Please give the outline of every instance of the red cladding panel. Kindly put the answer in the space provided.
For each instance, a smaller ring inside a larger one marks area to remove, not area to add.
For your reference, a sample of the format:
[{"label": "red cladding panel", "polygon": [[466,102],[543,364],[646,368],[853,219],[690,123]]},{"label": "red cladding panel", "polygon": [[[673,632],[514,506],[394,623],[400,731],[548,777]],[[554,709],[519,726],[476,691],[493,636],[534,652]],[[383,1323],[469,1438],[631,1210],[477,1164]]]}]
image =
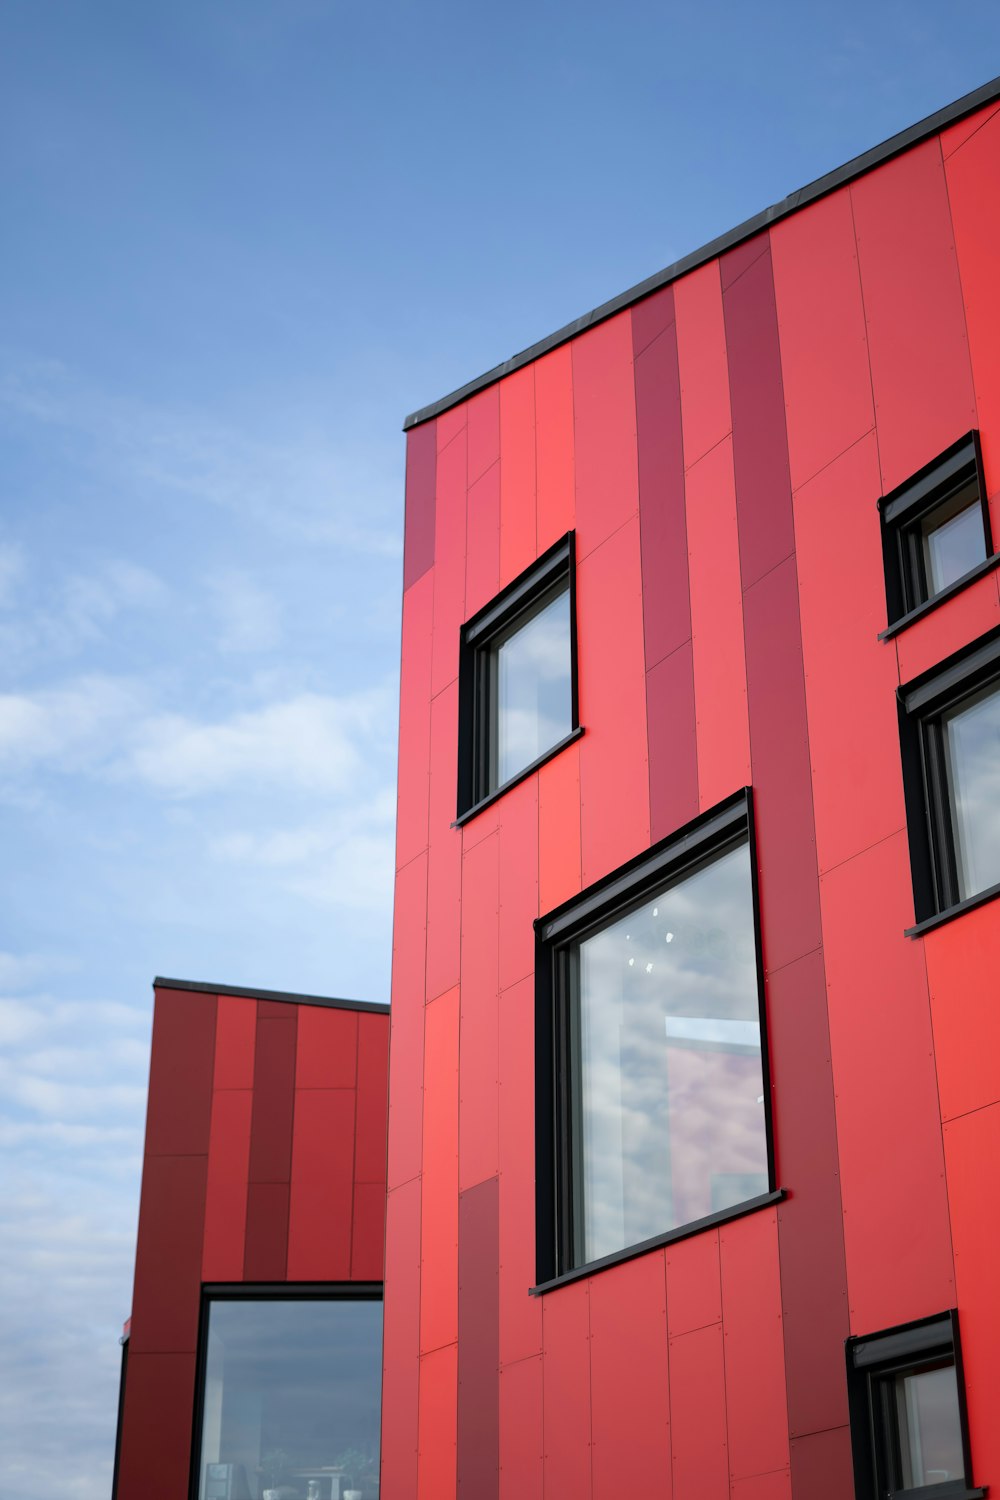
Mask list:
[{"label": "red cladding panel", "polygon": [[439,452],[437,461],[436,530],[436,546],[434,574],[433,629],[431,691],[434,696],[458,677],[459,629],[465,616],[466,527],[466,499],[467,475],[466,430],[462,428],[443,451]]},{"label": "red cladding panel", "polygon": [[725,1500],[729,1492],[729,1471],[726,1429],[726,1399],[722,1325],[713,1324],[669,1340],[670,1379],[670,1415],[673,1468],[673,1500]]},{"label": "red cladding panel", "polygon": [[420,1184],[416,1179],[389,1193],[387,1205],[382,1407],[387,1419],[382,1422],[381,1488],[387,1499],[414,1496],[417,1484],[420,1274]]},{"label": "red cladding panel", "polygon": [[585,1279],[545,1295],[543,1302],[543,1457],[544,1493],[548,1496],[572,1496],[574,1500],[584,1500],[593,1494],[591,1461],[592,1437],[589,1284]]},{"label": "red cladding panel", "polygon": [[858,179],[850,187],[857,236],[884,491],[889,491],[976,425],[975,404],[957,261],[939,140],[933,138]]},{"label": "red cladding panel", "polygon": [[667,1247],[666,1255],[667,1306],[670,1337],[675,1337],[711,1323],[720,1322],[722,1314],[720,1261],[718,1231],[709,1230]]},{"label": "red cladding panel", "polygon": [[500,531],[500,582],[502,587],[519,575],[536,558],[536,466],[535,443],[535,368],[529,364],[499,384],[501,452],[500,474],[501,496]]},{"label": "red cladding panel", "polygon": [[280,1019],[258,1018],[249,1174],[251,1182],[288,1183],[290,1175],[292,1131],[295,1097],[297,1007],[285,1006],[286,1014]]},{"label": "red cladding panel", "polygon": [[403,606],[396,845],[396,870],[408,864],[426,848],[428,840],[429,779],[433,574],[429,573],[404,594]]},{"label": "red cladding panel", "polygon": [[631,319],[627,312],[606,321],[572,341],[576,475],[576,509],[577,557],[584,558],[638,511],[635,390],[633,380]]},{"label": "red cladding panel", "polygon": [[578,566],[577,616],[581,721],[585,729],[580,745],[583,880],[585,887],[649,846],[645,681],[643,666],[641,581],[638,520],[634,517]]},{"label": "red cladding panel", "polygon": [[[792,1500],[791,1476],[788,1468],[731,1481],[731,1500]],[[802,1490],[803,1496],[812,1495],[810,1490]],[[850,1491],[844,1491],[844,1495],[849,1495]]]},{"label": "red cladding panel", "polygon": [[503,989],[534,972],[534,920],[539,915],[538,898],[539,833],[538,824],[538,778],[533,776],[512,789],[501,799],[499,838],[499,983]]},{"label": "red cladding panel", "polygon": [[940,133],[942,153],[946,161],[990,120],[1000,109],[1000,105],[991,103],[947,128]]},{"label": "red cladding panel", "polygon": [[537,513],[537,548],[539,555],[575,525],[575,485],[572,366],[572,347],[567,343],[544,356],[535,366]]},{"label": "red cladding panel", "polygon": [[475,395],[466,406],[468,435],[468,480],[470,485],[476,482],[500,458],[500,416],[499,385],[493,385]]},{"label": "red cladding panel", "polygon": [[488,1500],[499,1493],[499,1414],[498,1183],[494,1177],[462,1193],[459,1202],[459,1326],[457,1424],[458,1439],[457,1492],[461,1500]]},{"label": "red cladding panel", "polygon": [[453,1344],[422,1356],[420,1361],[419,1384],[419,1441],[417,1483],[417,1500],[454,1500],[456,1492],[456,1428],[457,1346]]},{"label": "red cladding panel", "polygon": [[131,1339],[132,1352],[189,1352],[196,1349],[207,1172],[207,1156],[145,1157],[138,1229]]},{"label": "red cladding panel", "polygon": [[404,589],[408,588],[432,567],[434,559],[435,537],[435,514],[436,424],[431,421],[410,430],[407,436],[405,537],[404,542]]},{"label": "red cladding panel", "polygon": [[431,706],[430,842],[428,864],[426,985],[427,997],[432,999],[457,985],[460,976],[462,835],[452,825],[456,809],[458,714],[458,686],[456,681],[434,699]]},{"label": "red cladding panel", "polygon": [[421,1351],[433,1350],[454,1342],[458,1335],[457,1285],[458,1281],[458,1088],[459,992],[456,988],[426,1006],[424,1076],[422,1213],[421,1222]]},{"label": "red cladding panel", "polygon": [[362,1183],[386,1183],[386,1137],[389,1016],[363,1012],[359,1017],[359,1030],[355,1180]]},{"label": "red cladding panel", "polygon": [[685,462],[689,469],[731,432],[731,420],[726,342],[719,263],[712,261],[682,278],[673,287],[680,375],[683,443]]},{"label": "red cladding panel", "polygon": [[459,1187],[463,1190],[497,1174],[498,1166],[498,1092],[497,1067],[499,983],[498,920],[499,890],[498,861],[498,836],[493,835],[464,853],[463,864],[460,1104],[459,1139]]},{"label": "red cladding panel", "polygon": [[157,992],[154,1013],[145,1149],[147,1155],[180,1156],[208,1153],[213,1081],[216,1014],[216,996],[194,992],[169,990]]},{"label": "red cladding panel", "polygon": [[499,592],[500,560],[500,466],[495,462],[468,490],[467,501],[466,611],[469,618],[486,605]]},{"label": "red cladding panel", "polygon": [[379,1281],[383,1279],[383,1256],[385,1225],[385,1189],[382,1183],[357,1183],[354,1188],[352,1245],[351,1260],[351,1279],[358,1281]]},{"label": "red cladding panel", "polygon": [[895,638],[900,681],[905,682],[936,665],[953,652],[1000,624],[1000,609],[997,592],[997,573],[992,573],[981,579],[916,622]]},{"label": "red cladding panel", "polygon": [[695,718],[695,688],[690,640],[656,665],[647,675],[647,698],[650,822],[650,838],[654,843],[696,817],[699,809],[697,744]]},{"label": "red cladding panel", "polygon": [[823,876],[822,893],[830,1030],[834,1075],[852,1333],[865,1333],[953,1307],[954,1285],[929,1005],[922,947],[901,935],[913,909],[906,835],[901,832]]},{"label": "red cladding panel", "polygon": [[541,1300],[528,1296],[528,1288],[535,1282],[534,1187],[534,978],[528,978],[501,993],[499,1024],[499,1131],[500,1361],[506,1364],[541,1352],[542,1322]]},{"label": "red cladding panel", "polygon": [[591,1373],[593,1412],[593,1489],[595,1500],[615,1500],[620,1494],[671,1496],[670,1439],[668,1409],[666,1293],[663,1252],[637,1258],[593,1278],[590,1291]]},{"label": "red cladding panel", "polygon": [[1000,1079],[996,1062],[1000,1054],[1000,1007],[997,1003],[997,977],[1000,972],[1000,926],[996,904],[985,905],[927,934],[923,941],[929,982],[941,1115],[946,1121],[1000,1101]]},{"label": "red cladding panel", "polygon": [[730,1470],[735,1479],[788,1467],[788,1425],[776,1213],[772,1211],[747,1216],[720,1229],[728,1445]]},{"label": "red cladding panel", "polygon": [[217,1015],[213,1089],[253,1089],[256,1032],[257,1004],[253,999],[219,996],[217,1003]]},{"label": "red cladding panel", "polygon": [[188,1493],[191,1434],[195,1384],[195,1358],[193,1353],[144,1353],[130,1346],[123,1421],[118,1491],[119,1500],[174,1500]]},{"label": "red cladding panel", "polygon": [[244,1279],[248,1281],[280,1281],[286,1279],[290,1188],[288,1183],[251,1183],[248,1192],[246,1244],[244,1266]]},{"label": "red cladding panel", "polygon": [[355,1119],[355,1090],[300,1090],[296,1099],[289,1212],[287,1274],[290,1280],[336,1281],[349,1279],[351,1272],[353,1174]]},{"label": "red cladding panel", "polygon": [[297,1007],[297,1033],[295,1087],[299,1089],[353,1089],[356,1083],[357,1063],[358,1012],[304,1005]]},{"label": "red cladding panel", "polygon": [[543,1446],[542,1401],[542,1359],[538,1357],[524,1360],[501,1368],[499,1404],[500,1428],[500,1500],[542,1500]]},{"label": "red cladding panel", "polygon": [[720,258],[719,265],[721,284],[724,293],[769,251],[769,243],[768,234],[766,230],[737,245],[730,251]]},{"label": "red cladding panel", "polygon": [[579,745],[575,743],[539,770],[538,778],[539,800],[539,908],[543,914],[579,893],[582,887],[581,864],[581,821]]},{"label": "red cladding panel", "polygon": [[794,1439],[790,1444],[791,1460],[792,1494],[799,1500],[844,1500],[855,1493],[852,1453],[849,1427],[843,1426]]},{"label": "red cladding panel", "polygon": [[213,1282],[239,1281],[243,1275],[252,1102],[252,1093],[248,1090],[218,1090],[214,1096],[208,1168],[201,1279]]},{"label": "red cladding panel", "polygon": [[427,856],[423,855],[397,873],[395,892],[391,1024],[391,1081],[388,1128],[388,1187],[400,1185],[419,1175],[421,1155],[422,1068],[424,987],[426,940],[426,902]]}]

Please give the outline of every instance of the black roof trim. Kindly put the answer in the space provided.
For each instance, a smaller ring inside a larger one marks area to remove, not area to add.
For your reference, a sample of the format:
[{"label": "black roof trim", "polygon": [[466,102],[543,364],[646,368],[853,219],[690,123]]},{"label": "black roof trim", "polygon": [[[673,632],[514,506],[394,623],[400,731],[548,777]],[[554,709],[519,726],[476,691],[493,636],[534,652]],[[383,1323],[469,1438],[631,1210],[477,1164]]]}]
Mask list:
[{"label": "black roof trim", "polygon": [[579,318],[444,397],[410,414],[402,424],[405,431],[433,418],[583,332],[676,279],[748,239],[765,228],[924,140],[969,114],[1000,97],[1000,77],[996,78],[804,187]]},{"label": "black roof trim", "polygon": [[333,997],[327,997],[259,988],[190,981],[157,976],[153,981],[153,989],[168,989],[257,999],[337,1009],[388,1014],[390,1006],[386,1003],[362,1001]]}]

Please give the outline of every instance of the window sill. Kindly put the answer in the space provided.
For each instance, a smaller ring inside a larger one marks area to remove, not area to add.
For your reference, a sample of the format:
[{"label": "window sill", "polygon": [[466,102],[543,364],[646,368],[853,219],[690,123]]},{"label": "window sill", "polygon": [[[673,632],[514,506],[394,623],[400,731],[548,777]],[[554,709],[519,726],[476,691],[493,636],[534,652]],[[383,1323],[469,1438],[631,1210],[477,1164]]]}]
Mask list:
[{"label": "window sill", "polygon": [[904,930],[904,935],[908,937],[917,937],[978,907],[1000,896],[1000,883],[991,886],[960,902],[946,908]]},{"label": "window sill", "polygon": [[534,773],[563,750],[581,737],[584,732],[582,725],[578,727],[548,749],[540,756],[500,786],[469,808],[461,813],[450,826],[454,828],[461,828],[497,800]]},{"label": "window sill", "polygon": [[928,600],[924,602],[889,624],[878,636],[879,641],[889,641],[909,626],[927,615],[975,582],[1000,566],[1000,553],[995,553]]},{"label": "window sill", "polygon": [[778,1203],[786,1197],[785,1189],[777,1189],[712,1214],[601,1258],[574,1268],[529,1289],[529,1295],[538,1296],[654,1250]]}]

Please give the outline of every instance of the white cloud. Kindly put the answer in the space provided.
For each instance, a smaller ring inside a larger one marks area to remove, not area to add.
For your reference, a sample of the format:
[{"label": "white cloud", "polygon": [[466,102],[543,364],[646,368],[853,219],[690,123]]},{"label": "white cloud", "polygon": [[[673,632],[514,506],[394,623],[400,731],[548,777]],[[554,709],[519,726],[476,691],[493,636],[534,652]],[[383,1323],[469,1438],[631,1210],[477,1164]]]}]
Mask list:
[{"label": "white cloud", "polygon": [[219,621],[220,631],[217,644],[225,652],[256,652],[273,650],[281,642],[281,613],[277,599],[242,571],[231,569],[212,575],[207,582]]},{"label": "white cloud", "polygon": [[74,770],[105,760],[111,747],[127,734],[139,711],[140,693],[130,681],[89,674],[72,680],[62,686],[25,693],[0,694],[0,770],[15,771],[46,763]]}]

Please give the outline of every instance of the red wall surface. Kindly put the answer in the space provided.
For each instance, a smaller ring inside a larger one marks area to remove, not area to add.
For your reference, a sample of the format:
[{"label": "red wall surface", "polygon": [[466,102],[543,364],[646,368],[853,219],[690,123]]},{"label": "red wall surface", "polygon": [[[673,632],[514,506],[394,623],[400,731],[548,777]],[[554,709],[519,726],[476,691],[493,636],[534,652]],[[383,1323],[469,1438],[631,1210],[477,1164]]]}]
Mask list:
[{"label": "red wall surface", "polygon": [[[957,1306],[961,1315],[975,1480],[1000,1482],[996,1360],[1000,1299],[992,1258],[1000,1129],[996,988],[1000,911],[993,903],[914,941],[895,688],[1000,621],[999,574],[992,572],[888,642],[878,499],[975,426],[981,431],[995,536],[1000,534],[1000,114],[994,104],[808,206],[409,432],[390,1094],[382,1495],[385,1500],[532,1500],[658,1494],[678,1500],[841,1500],[852,1491],[843,1340]],[[784,1202],[534,1298],[533,920],[748,783],[754,791],[777,1173]],[[455,820],[459,625],[571,527],[576,533],[581,738],[457,830]]]},{"label": "red wall surface", "polygon": [[177,1500],[188,1493],[193,1425],[199,1313],[203,1283],[381,1282],[383,1265],[388,1017],[383,1007],[358,1008],[174,988],[167,984],[156,988],[145,1148],[128,1367],[121,1437],[118,1500]]}]

